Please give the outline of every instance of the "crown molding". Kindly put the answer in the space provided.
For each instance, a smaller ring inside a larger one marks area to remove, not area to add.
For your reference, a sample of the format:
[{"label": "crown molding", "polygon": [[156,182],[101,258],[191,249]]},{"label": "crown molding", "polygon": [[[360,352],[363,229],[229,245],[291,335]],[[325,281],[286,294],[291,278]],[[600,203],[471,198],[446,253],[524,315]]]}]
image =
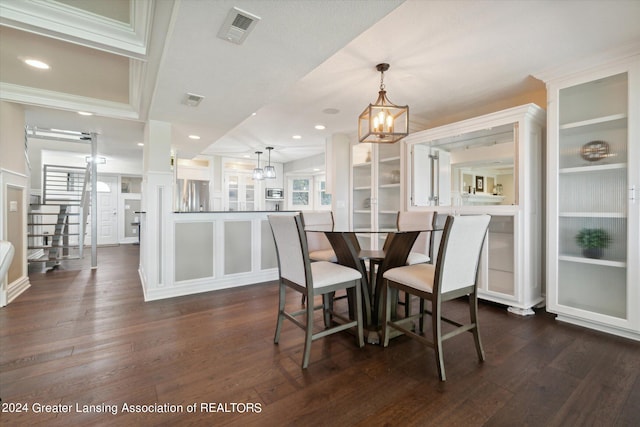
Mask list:
[{"label": "crown molding", "polygon": [[635,41],[628,44],[619,46],[618,48],[598,53],[598,54],[582,58],[566,63],[539,71],[533,74],[534,77],[546,83],[562,78],[565,78],[573,74],[579,73],[600,67],[604,64],[610,64],[625,61],[632,57],[640,54],[640,41]]},{"label": "crown molding", "polygon": [[130,12],[131,20],[129,24],[105,17],[60,3],[53,0],[3,0],[0,10],[0,24],[10,27],[105,51],[138,59],[144,59],[147,54],[147,48],[150,34],[154,3],[150,1],[131,0]]},{"label": "crown molding", "polygon": [[93,98],[71,95],[64,93],[28,87],[7,83],[0,82],[0,100],[64,110],[75,111],[89,111],[97,115],[120,119],[139,120],[139,114],[130,104],[101,100]]}]

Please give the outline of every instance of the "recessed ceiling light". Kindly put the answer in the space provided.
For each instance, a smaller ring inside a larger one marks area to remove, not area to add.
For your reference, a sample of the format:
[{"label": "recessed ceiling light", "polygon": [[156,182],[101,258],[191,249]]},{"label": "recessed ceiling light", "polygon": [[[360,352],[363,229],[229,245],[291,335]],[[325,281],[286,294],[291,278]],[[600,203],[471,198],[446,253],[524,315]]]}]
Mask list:
[{"label": "recessed ceiling light", "polygon": [[84,116],[92,116],[93,114],[93,113],[82,111],[78,111],[78,114]]},{"label": "recessed ceiling light", "polygon": [[327,128],[324,125],[320,124],[317,125],[315,125],[315,129],[319,130],[323,130]]},{"label": "recessed ceiling light", "polygon": [[200,136],[196,135],[189,135],[188,137],[191,139],[195,140],[199,140],[200,138]]},{"label": "recessed ceiling light", "polygon": [[138,142],[137,145],[141,147],[145,146],[144,145],[144,143],[140,142]]},{"label": "recessed ceiling light", "polygon": [[252,116],[256,116],[257,114],[258,113],[254,112],[250,115]]},{"label": "recessed ceiling light", "polygon": [[335,108],[327,108],[321,111],[324,112],[322,113],[333,115],[337,114],[341,111],[339,109]]},{"label": "recessed ceiling light", "polygon": [[51,67],[46,63],[42,61],[34,59],[25,59],[24,62],[28,65],[35,68],[47,70]]},{"label": "recessed ceiling light", "polygon": [[294,139],[298,139],[298,140],[302,138],[302,136],[300,135],[293,135],[292,138]]}]

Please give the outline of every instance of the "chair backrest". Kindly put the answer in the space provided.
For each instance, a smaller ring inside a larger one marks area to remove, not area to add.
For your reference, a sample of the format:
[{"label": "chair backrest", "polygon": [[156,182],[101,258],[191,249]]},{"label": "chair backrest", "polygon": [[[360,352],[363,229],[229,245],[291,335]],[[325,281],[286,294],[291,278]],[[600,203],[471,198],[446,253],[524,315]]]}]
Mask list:
[{"label": "chair backrest", "polygon": [[[399,211],[397,218],[397,227],[399,231],[409,231],[432,230],[437,212],[415,212]],[[413,246],[411,251],[420,253],[431,256],[431,232],[423,232],[420,233]]]},{"label": "chair backrest", "polygon": [[1,240],[0,243],[0,284],[2,284],[11,264],[14,254],[14,248],[12,244],[8,241]]},{"label": "chair backrest", "polygon": [[292,215],[288,214],[277,214],[268,216],[275,242],[279,268],[281,277],[303,287],[307,286],[308,281],[307,278],[311,279],[307,246],[305,233],[304,232],[301,218],[299,214]]},{"label": "chair backrest", "polygon": [[440,294],[476,285],[479,262],[490,219],[490,215],[470,215],[468,216],[448,216],[445,226],[444,233],[438,256],[435,275],[434,294],[439,289]]},{"label": "chair backrest", "polygon": [[[303,212],[302,217],[304,228],[319,231],[333,231],[334,225],[333,215],[331,211],[319,211],[317,212]],[[310,232],[307,235],[307,243],[309,252],[332,249],[331,245],[324,233]]]}]

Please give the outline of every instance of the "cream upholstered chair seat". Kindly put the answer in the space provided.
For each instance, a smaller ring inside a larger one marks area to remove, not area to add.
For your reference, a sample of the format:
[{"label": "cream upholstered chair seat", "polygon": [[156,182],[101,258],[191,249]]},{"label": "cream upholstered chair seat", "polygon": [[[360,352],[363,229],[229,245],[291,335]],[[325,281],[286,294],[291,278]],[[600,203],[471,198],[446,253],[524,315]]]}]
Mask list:
[{"label": "cream upholstered chair seat", "polygon": [[420,264],[414,264],[401,268],[396,268],[389,270],[384,277],[388,280],[404,284],[413,288],[426,292],[433,292],[433,283],[435,275],[435,265],[422,263]]},{"label": "cream upholstered chair seat", "polygon": [[[286,318],[305,331],[305,343],[302,364],[303,369],[308,368],[312,341],[324,336],[355,327],[357,344],[364,347],[361,285],[362,275],[358,270],[334,263],[323,261],[311,262],[309,255],[306,236],[300,215],[277,214],[268,216],[275,243],[279,270],[279,308],[274,343],[278,344],[283,322]],[[349,318],[333,311],[333,298],[336,291],[345,289],[348,295],[355,302],[354,319]],[[293,312],[287,311],[285,301],[287,287],[299,292],[307,299],[306,308]],[[314,332],[314,310],[322,310],[326,329]],[[322,296],[322,304],[314,307],[314,298],[317,294]],[[299,321],[297,316],[305,316],[306,322]]]},{"label": "cream upholstered chair seat", "polygon": [[[439,376],[442,381],[446,381],[442,347],[443,341],[465,332],[471,332],[473,336],[479,360],[483,361],[485,357],[480,338],[477,315],[477,287],[479,263],[490,219],[490,215],[472,215],[470,216],[448,216],[446,222],[436,264],[417,264],[393,268],[384,272],[383,299],[383,345],[388,347],[390,332],[392,328],[420,341],[424,344],[434,348]],[[420,297],[420,312],[414,315],[406,314],[404,318],[391,319],[393,295],[397,290]],[[443,302],[468,295],[470,321],[465,324],[445,317],[442,313]],[[432,316],[432,341],[412,330],[413,320],[419,319],[421,333],[424,329],[424,320],[427,314]],[[443,334],[442,321],[456,327]],[[425,309],[425,301],[431,301],[431,311]]]}]

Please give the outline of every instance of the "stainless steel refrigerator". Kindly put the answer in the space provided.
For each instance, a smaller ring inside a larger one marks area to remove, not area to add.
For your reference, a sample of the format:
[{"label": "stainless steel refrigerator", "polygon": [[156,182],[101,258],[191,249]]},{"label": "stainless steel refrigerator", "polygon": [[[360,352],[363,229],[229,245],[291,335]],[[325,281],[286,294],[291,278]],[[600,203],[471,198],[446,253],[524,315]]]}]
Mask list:
[{"label": "stainless steel refrigerator", "polygon": [[177,179],[176,204],[176,210],[182,212],[188,212],[209,211],[209,181],[193,180]]}]

